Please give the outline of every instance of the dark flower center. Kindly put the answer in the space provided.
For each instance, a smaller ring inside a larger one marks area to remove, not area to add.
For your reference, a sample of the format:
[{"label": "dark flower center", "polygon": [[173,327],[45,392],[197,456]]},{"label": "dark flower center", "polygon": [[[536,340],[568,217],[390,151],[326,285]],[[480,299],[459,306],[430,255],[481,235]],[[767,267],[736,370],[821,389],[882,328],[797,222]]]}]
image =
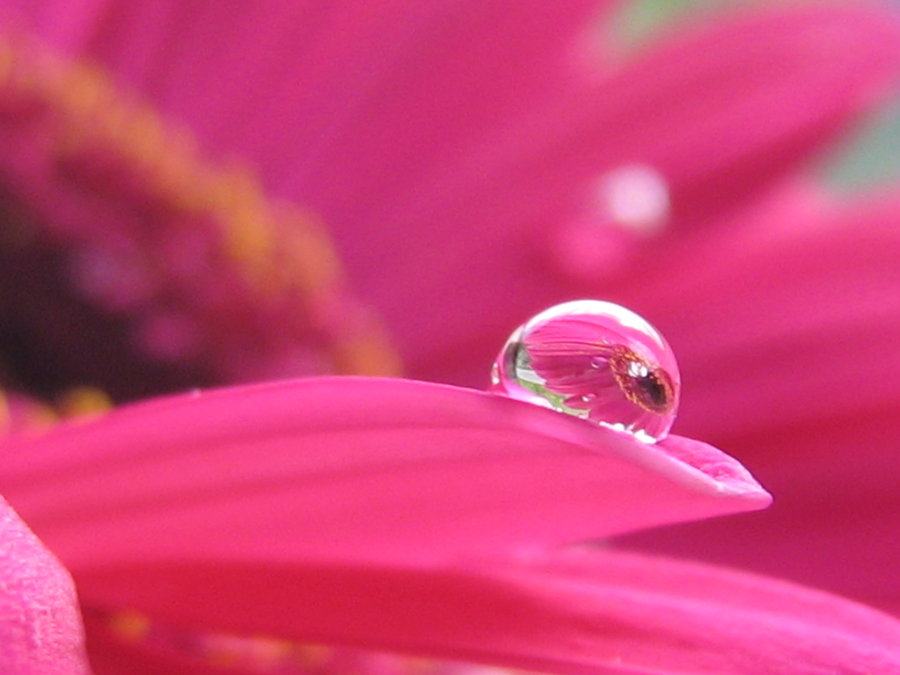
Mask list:
[{"label": "dark flower center", "polygon": [[376,315],[350,291],[326,229],[300,207],[268,199],[255,171],[208,160],[195,150],[189,133],[162,119],[151,107],[122,92],[101,71],[57,56],[44,45],[0,36],[0,52],[14,56],[0,74],[0,130],[5,141],[0,153],[0,387],[50,398],[82,385],[101,389],[117,401],[194,387],[252,379],[319,373],[396,374],[400,365]]}]

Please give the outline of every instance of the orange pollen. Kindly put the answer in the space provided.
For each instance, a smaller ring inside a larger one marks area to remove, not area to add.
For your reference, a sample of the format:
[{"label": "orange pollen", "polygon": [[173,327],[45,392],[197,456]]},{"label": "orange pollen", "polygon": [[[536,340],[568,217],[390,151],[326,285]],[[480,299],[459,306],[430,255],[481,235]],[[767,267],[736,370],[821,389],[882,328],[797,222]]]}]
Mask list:
[{"label": "orange pollen", "polygon": [[145,615],[136,611],[130,610],[123,610],[114,613],[108,617],[109,627],[112,632],[122,639],[131,642],[138,642],[143,640],[149,635],[151,627],[150,619]]},{"label": "orange pollen", "polygon": [[4,392],[0,389],[0,438],[8,434],[12,426],[12,420],[8,398]]},{"label": "orange pollen", "polygon": [[[212,228],[213,260],[231,260],[250,297],[248,312],[257,306],[274,307],[293,316],[308,314],[305,326],[324,333],[317,340],[329,353],[332,368],[341,372],[358,372],[359,368],[382,374],[397,374],[399,361],[380,323],[348,295],[345,276],[327,230],[313,215],[295,205],[270,202],[256,173],[246,166],[221,166],[200,157],[191,132],[162,118],[151,106],[119,90],[98,66],[65,60],[29,37],[0,37],[0,125],[8,111],[50,111],[52,120],[43,132],[60,167],[73,166],[72,181],[85,180],[79,164],[85,156],[101,155],[121,175],[133,177],[140,190],[138,208],[164,214],[169,224],[202,223]],[[354,320],[315,322],[320,307],[345,307]],[[161,253],[141,248],[146,267],[165,276],[168,264]]]},{"label": "orange pollen", "polygon": [[92,418],[97,417],[111,410],[113,406],[111,399],[102,390],[92,387],[83,386],[72,388],[63,393],[57,402],[56,407],[62,418]]}]

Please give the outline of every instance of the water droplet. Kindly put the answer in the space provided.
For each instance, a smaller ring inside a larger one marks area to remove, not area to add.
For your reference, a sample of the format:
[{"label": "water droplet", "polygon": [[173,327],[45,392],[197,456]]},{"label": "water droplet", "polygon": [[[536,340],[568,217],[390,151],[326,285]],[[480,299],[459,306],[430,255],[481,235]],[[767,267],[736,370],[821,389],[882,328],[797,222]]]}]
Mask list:
[{"label": "water droplet", "polygon": [[673,352],[663,337],[648,323],[634,312],[613,303],[591,300],[580,300],[557,305],[535,316],[515,331],[505,345],[492,369],[492,389],[505,395],[586,419],[601,425],[630,433],[644,442],[656,442],[666,437],[676,417],[680,386],[680,377]]}]

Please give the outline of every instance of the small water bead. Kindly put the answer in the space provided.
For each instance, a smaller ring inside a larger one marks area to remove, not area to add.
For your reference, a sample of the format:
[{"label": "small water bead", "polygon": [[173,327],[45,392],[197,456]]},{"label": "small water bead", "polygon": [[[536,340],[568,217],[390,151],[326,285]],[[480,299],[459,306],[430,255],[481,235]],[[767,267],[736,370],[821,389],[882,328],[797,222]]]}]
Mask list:
[{"label": "small water bead", "polygon": [[656,442],[666,437],[676,417],[680,388],[680,378],[673,352],[666,341],[649,323],[633,312],[614,303],[591,300],[580,300],[557,305],[535,316],[515,331],[505,345],[492,369],[492,390],[506,395],[589,420],[601,425],[628,432],[644,442]]}]

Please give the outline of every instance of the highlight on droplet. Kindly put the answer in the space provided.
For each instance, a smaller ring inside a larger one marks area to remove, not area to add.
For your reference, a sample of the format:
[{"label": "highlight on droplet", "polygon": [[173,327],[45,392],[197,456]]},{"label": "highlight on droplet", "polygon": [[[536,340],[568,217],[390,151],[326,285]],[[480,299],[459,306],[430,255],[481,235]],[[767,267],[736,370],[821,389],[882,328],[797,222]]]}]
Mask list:
[{"label": "highlight on droplet", "polygon": [[492,390],[510,397],[546,407],[633,435],[644,442],[652,443],[666,438],[676,417],[680,390],[680,377],[674,354],[662,335],[645,320],[633,312],[614,303],[594,300],[579,300],[556,305],[536,315],[514,331],[495,362],[492,371]]}]

